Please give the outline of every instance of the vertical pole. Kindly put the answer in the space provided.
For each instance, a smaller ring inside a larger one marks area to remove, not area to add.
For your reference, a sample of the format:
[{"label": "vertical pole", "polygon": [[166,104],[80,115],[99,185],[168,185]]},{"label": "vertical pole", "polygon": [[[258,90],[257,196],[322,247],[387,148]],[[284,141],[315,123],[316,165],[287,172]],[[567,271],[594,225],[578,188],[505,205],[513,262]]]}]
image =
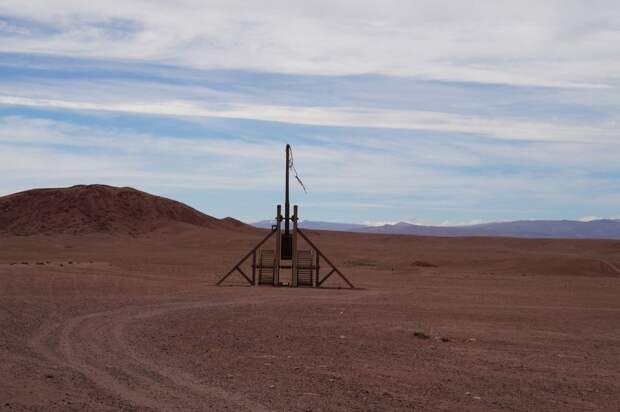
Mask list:
[{"label": "vertical pole", "polygon": [[289,187],[289,177],[292,153],[291,150],[290,145],[286,144],[286,154],[285,158],[286,162],[285,169],[285,215],[284,219],[285,227],[281,242],[281,254],[280,256],[282,260],[292,260],[292,238],[290,232],[290,210]]},{"label": "vertical pole", "polygon": [[288,143],[286,146],[286,155],[285,188],[285,234],[288,235],[289,233],[290,207],[289,198],[289,179],[290,157],[290,146]]},{"label": "vertical pole", "polygon": [[316,259],[315,268],[315,275],[313,278],[313,287],[317,287],[318,285],[319,280],[320,260],[320,255],[318,252],[318,250],[315,250]]},{"label": "vertical pole", "polygon": [[292,273],[291,282],[293,287],[298,287],[297,264],[297,240],[298,218],[298,206],[294,204],[293,211],[293,218],[292,216],[293,224],[293,228],[292,251]]},{"label": "vertical pole", "polygon": [[255,250],[252,255],[252,282],[254,286],[257,286],[258,283],[256,277],[256,250]]},{"label": "vertical pole", "polygon": [[281,257],[281,226],[282,218],[281,209],[281,205],[277,205],[277,213],[276,218],[277,228],[275,240],[276,240],[274,268],[274,275],[273,282],[274,286],[279,285],[279,269]]}]

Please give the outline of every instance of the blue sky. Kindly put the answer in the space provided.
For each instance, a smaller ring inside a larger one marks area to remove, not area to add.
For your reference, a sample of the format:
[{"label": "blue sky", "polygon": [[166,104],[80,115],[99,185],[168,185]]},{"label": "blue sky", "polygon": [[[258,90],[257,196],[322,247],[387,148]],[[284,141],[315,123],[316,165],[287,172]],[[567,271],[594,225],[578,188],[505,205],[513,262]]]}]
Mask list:
[{"label": "blue sky", "polygon": [[439,225],[522,219],[586,219],[594,217],[620,218],[620,48],[620,4],[612,1],[487,2],[395,1],[266,2],[261,4],[236,1],[166,2],[111,1],[98,4],[61,1],[1,2],[0,11],[0,195],[36,187],[54,187],[90,183],[130,186],[183,201],[216,217],[232,216],[251,222],[272,217],[275,203],[281,202],[284,143],[293,144],[297,169],[309,189],[308,195],[295,186],[292,195],[305,219],[377,224],[400,221]]}]

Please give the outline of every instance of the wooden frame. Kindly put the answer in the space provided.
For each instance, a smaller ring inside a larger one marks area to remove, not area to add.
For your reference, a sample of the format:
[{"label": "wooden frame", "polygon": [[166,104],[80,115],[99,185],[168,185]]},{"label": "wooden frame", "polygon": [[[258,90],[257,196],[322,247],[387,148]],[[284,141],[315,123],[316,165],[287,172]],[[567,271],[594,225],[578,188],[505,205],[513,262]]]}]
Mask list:
[{"label": "wooden frame", "polygon": [[[250,285],[255,285],[258,280],[256,276],[256,253],[259,248],[270,238],[278,231],[276,229],[272,229],[270,233],[264,238],[247,254],[240,260],[239,260],[235,266],[216,283],[216,285],[220,285],[233,273],[237,271],[248,281]],[[243,271],[240,267],[251,255],[252,257],[252,278],[250,279]]]},{"label": "wooden frame", "polygon": [[[335,273],[342,278],[349,287],[354,289],[354,286],[345,276],[325,255],[308,237],[298,226],[298,206],[294,205],[294,212],[291,218],[293,222],[293,242],[292,259],[290,265],[281,265],[281,242],[282,236],[281,223],[283,219],[281,213],[281,205],[277,205],[276,222],[269,233],[228,272],[217,281],[216,285],[220,285],[231,275],[236,271],[240,273],[243,277],[251,285],[256,286],[260,284],[260,272],[258,278],[256,275],[256,268],[263,268],[257,264],[256,255],[258,249],[266,243],[271,237],[275,235],[275,260],[273,270],[273,286],[280,286],[280,268],[291,268],[291,287],[298,287],[297,259],[298,245],[298,235],[305,240],[314,251],[315,257],[315,264],[310,267],[312,270],[312,287],[321,287],[322,284]],[[251,278],[241,269],[241,265],[252,255],[252,274]],[[323,278],[320,277],[321,257],[331,269]]]}]

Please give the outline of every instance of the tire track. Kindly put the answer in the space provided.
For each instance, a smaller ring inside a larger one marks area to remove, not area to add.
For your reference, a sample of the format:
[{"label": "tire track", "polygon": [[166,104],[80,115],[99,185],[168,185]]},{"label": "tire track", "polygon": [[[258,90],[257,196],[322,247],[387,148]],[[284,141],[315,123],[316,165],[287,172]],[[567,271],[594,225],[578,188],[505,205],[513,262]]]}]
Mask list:
[{"label": "tire track", "polygon": [[274,298],[250,299],[246,298],[242,300],[220,302],[170,303],[137,307],[130,307],[93,313],[73,318],[61,323],[45,325],[29,342],[31,348],[53,363],[68,367],[80,373],[102,390],[136,407],[158,410],[175,410],[206,409],[206,405],[213,402],[233,407],[236,410],[265,411],[270,409],[247,398],[241,394],[228,391],[217,386],[209,385],[192,375],[179,369],[160,365],[137,352],[124,338],[125,331],[131,323],[165,315],[172,312],[191,309],[206,309],[213,307],[247,305],[274,302]]}]

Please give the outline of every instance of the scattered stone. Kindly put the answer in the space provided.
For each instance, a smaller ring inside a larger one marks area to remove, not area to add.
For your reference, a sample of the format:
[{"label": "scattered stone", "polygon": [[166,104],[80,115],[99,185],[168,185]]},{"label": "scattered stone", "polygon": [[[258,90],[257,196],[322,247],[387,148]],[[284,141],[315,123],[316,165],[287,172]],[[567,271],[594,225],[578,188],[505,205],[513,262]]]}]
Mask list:
[{"label": "scattered stone", "polygon": [[275,385],[269,385],[270,390],[271,389],[275,389]]},{"label": "scattered stone", "polygon": [[26,262],[21,262],[22,265],[27,265],[30,263]]},{"label": "scattered stone", "polygon": [[341,335],[340,334],[339,339],[344,339],[347,337],[345,335]]},{"label": "scattered stone", "polygon": [[430,339],[430,336],[423,332],[417,331],[415,331],[414,334],[415,337],[421,339]]},{"label": "scattered stone", "polygon": [[54,378],[54,375],[50,374],[48,374],[47,373],[46,378],[50,379]]},{"label": "scattered stone", "polygon": [[446,337],[442,337],[441,340],[443,342],[451,342],[451,339]]}]

